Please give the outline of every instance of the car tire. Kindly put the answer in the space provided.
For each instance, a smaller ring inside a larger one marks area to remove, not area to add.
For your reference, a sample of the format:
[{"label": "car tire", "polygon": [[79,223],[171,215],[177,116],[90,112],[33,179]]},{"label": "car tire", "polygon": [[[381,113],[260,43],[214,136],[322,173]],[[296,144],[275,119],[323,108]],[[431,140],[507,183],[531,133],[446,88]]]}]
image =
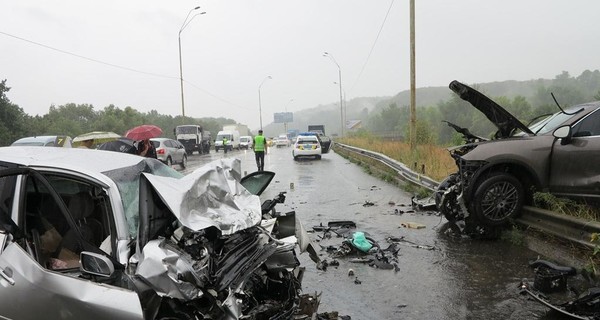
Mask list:
[{"label": "car tire", "polygon": [[293,156],[294,161],[298,161],[298,156]]},{"label": "car tire", "polygon": [[317,155],[315,158],[317,159],[315,160],[321,160],[322,156],[321,158],[321,155]]},{"label": "car tire", "polygon": [[168,166],[172,166],[172,160],[170,156],[168,158],[167,156],[166,165]]},{"label": "car tire", "polygon": [[484,178],[477,187],[471,203],[472,212],[483,225],[498,226],[505,224],[520,213],[524,203],[524,189],[521,183],[517,178],[510,174],[502,172],[495,172]]},{"label": "car tire", "polygon": [[180,163],[181,169],[185,169],[187,165],[187,155],[184,155],[182,159],[182,162]]}]

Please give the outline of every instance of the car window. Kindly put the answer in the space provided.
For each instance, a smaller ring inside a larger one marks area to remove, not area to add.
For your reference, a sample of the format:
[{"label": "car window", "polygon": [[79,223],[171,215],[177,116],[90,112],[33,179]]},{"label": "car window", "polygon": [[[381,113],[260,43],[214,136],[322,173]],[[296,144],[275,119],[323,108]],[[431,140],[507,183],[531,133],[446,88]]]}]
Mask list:
[{"label": "car window", "polygon": [[153,143],[154,148],[159,148],[160,146],[160,142],[158,141],[151,140],[152,145]]},{"label": "car window", "polygon": [[587,116],[576,124],[573,128],[573,133],[572,133],[574,137],[581,136],[595,136],[600,135],[600,111],[597,110]]},{"label": "car window", "polygon": [[317,140],[313,139],[298,139],[298,142],[296,143],[303,144],[316,144],[317,142]]},{"label": "car window", "polygon": [[[99,249],[102,241],[110,235],[112,212],[106,193],[99,187],[82,180],[59,174],[44,174],[53,189],[57,192],[69,212],[64,213],[61,209],[61,203],[55,198],[47,187],[37,178],[33,176],[27,176],[23,196],[24,230],[27,236],[33,243],[33,256],[43,267],[54,270],[70,269],[79,267],[79,254],[83,251],[89,251],[90,246]],[[69,215],[75,224],[69,223],[65,214]]]},{"label": "car window", "polygon": [[[16,176],[6,176],[4,177],[0,177],[0,213],[3,217],[0,221],[7,221],[11,219],[12,207],[14,196],[15,188],[15,184]],[[4,231],[4,225],[0,223],[0,230]],[[0,165],[0,170],[6,169],[6,166]]]}]

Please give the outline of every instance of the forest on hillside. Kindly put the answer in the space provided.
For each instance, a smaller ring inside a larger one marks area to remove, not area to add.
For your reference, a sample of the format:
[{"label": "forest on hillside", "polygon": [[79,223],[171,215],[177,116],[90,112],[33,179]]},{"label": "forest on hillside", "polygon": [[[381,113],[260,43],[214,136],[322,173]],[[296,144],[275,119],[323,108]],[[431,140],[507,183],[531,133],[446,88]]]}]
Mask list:
[{"label": "forest on hillside", "polygon": [[[567,72],[563,72],[551,80],[542,79],[526,81],[510,81],[481,84],[468,84],[490,98],[516,117],[525,124],[537,116],[559,111],[551,95],[552,92],[562,107],[566,107],[587,102],[600,100],[600,71],[596,70],[592,71],[586,70],[579,76],[573,77]],[[460,143],[460,137],[453,129],[441,122],[445,120],[466,128],[480,136],[489,136],[497,130],[492,123],[479,111],[446,88],[449,98],[429,105],[418,104],[417,113],[417,139],[419,144],[439,144],[444,145]],[[361,133],[368,132],[375,134],[392,131],[398,133],[402,136],[408,136],[408,127],[410,118],[409,103],[407,99],[407,94],[403,92],[387,101],[383,101],[365,118],[361,119],[364,123]]]},{"label": "forest on hillside", "polygon": [[[143,124],[153,124],[162,128],[165,137],[173,137],[173,129],[180,124],[197,124],[214,133],[220,130],[223,125],[236,123],[233,119],[219,118],[194,118],[159,114],[156,110],[141,112],[130,106],[121,109],[112,105],[97,110],[90,104],[68,104],[57,106],[50,106],[47,114],[31,116],[9,100],[7,94],[10,90],[5,79],[0,82],[0,146],[10,145],[14,141],[25,136],[62,134],[74,137],[80,134],[93,131],[110,131],[120,134],[135,126]],[[485,94],[526,124],[535,116],[558,111],[550,93],[553,93],[562,107],[586,102],[600,100],[600,70],[586,71],[575,77],[564,71],[553,79],[541,79],[525,81],[509,81],[475,84],[468,84]],[[409,118],[409,91],[403,91],[393,97],[362,97],[343,102],[343,108],[337,103],[319,106],[294,113],[294,122],[287,124],[287,128],[305,131],[308,124],[325,124],[327,134],[334,136],[339,134],[343,121],[348,120],[362,121],[361,129],[345,129],[345,134],[360,134],[385,135],[392,133],[398,137],[407,137]],[[451,92],[447,87],[417,88],[417,143],[446,145],[460,143],[460,139],[451,128],[441,122],[445,120],[467,128],[479,136],[488,136],[496,129],[483,114]],[[265,126],[265,132],[269,137],[283,132],[285,125],[272,123]]]}]

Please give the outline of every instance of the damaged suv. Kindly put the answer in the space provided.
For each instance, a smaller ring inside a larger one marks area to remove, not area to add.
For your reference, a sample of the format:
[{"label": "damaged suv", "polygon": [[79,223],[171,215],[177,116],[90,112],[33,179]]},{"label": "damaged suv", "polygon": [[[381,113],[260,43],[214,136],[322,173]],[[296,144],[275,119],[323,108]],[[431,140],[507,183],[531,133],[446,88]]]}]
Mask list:
[{"label": "damaged suv", "polygon": [[483,113],[498,129],[491,140],[474,135],[468,129],[447,123],[464,137],[466,144],[448,149],[458,168],[458,172],[452,174],[441,183],[436,192],[436,204],[440,212],[450,221],[465,221],[467,226],[501,226],[520,214],[523,205],[531,202],[534,191],[549,192],[561,197],[581,198],[587,201],[597,201],[600,196],[600,166],[595,164],[600,157],[600,102],[592,102],[570,107],[553,114],[537,117],[530,125],[525,125],[489,98],[472,88],[457,81],[453,81],[449,84],[450,89]]},{"label": "damaged suv", "polygon": [[296,254],[307,249],[314,260],[318,260],[305,232],[293,212],[282,214],[275,211],[273,206],[285,199],[284,193],[261,204],[259,196],[274,177],[273,172],[257,172],[242,178],[240,161],[232,158],[215,161],[184,176],[155,159],[108,151],[58,148],[42,152],[32,147],[0,147],[0,318],[25,319],[68,319],[291,319],[304,299],[314,304],[313,296],[301,295],[302,269]]}]

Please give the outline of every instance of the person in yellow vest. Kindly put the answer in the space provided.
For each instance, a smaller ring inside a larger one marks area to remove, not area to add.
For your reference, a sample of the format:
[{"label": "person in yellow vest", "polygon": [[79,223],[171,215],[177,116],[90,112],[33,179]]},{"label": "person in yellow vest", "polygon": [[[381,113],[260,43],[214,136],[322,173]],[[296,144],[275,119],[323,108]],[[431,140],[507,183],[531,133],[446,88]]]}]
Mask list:
[{"label": "person in yellow vest", "polygon": [[259,129],[258,134],[258,135],[254,137],[254,141],[253,148],[255,155],[256,162],[258,169],[258,171],[264,171],[264,156],[267,151],[267,147],[268,148],[266,139],[263,135],[263,131]]},{"label": "person in yellow vest", "polygon": [[225,137],[223,137],[222,143],[225,155],[227,153],[228,149],[227,142],[228,144],[228,139]]}]

